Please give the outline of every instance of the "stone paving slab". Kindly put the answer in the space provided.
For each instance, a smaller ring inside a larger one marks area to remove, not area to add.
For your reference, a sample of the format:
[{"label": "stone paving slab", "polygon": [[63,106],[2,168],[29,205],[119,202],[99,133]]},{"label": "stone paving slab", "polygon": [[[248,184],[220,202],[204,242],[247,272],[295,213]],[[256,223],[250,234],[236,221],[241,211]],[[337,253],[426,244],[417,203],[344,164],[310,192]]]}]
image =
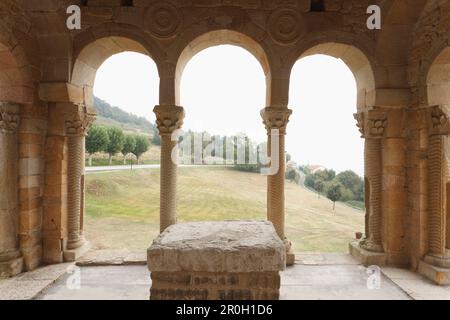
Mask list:
[{"label": "stone paving slab", "polygon": [[74,264],[70,263],[46,266],[30,272],[21,274],[13,278],[0,280],[0,300],[27,300],[31,299],[41,292],[45,288],[50,286],[56,282],[59,278],[67,272],[67,268]]},{"label": "stone paving slab", "polygon": [[81,258],[77,262],[77,266],[99,266],[122,265],[147,265],[147,255],[146,251],[115,250],[92,250],[87,253]]},{"label": "stone paving slab", "polygon": [[409,270],[384,267],[381,271],[394,282],[398,286],[402,288],[409,296],[416,300],[450,300],[450,286],[439,286],[435,284],[426,278],[416,273]]}]

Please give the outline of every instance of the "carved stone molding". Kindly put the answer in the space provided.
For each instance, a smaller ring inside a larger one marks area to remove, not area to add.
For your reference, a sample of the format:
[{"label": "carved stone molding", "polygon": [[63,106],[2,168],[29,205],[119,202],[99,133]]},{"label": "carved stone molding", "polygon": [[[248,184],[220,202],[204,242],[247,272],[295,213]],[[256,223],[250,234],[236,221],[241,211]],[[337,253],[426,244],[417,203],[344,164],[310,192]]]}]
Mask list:
[{"label": "carved stone molding", "polygon": [[305,30],[305,26],[301,13],[294,8],[289,7],[285,7],[277,10],[269,17],[268,22],[268,27],[267,27],[269,34],[274,41],[282,45],[286,45],[294,43],[304,34]]},{"label": "carved stone molding", "polygon": [[156,115],[156,124],[159,131],[160,135],[168,134],[172,134],[176,130],[181,128],[183,124],[184,116],[185,118],[185,113],[183,108],[178,106],[157,106],[154,108],[154,112]]},{"label": "carved stone molding", "polygon": [[182,24],[182,15],[175,6],[168,2],[157,2],[151,6],[148,10],[146,17],[147,22],[147,26],[149,30],[155,37],[162,38],[168,38],[172,37],[176,35],[179,29]]},{"label": "carved stone molding", "polygon": [[16,133],[19,126],[20,117],[19,112],[19,105],[14,103],[0,102],[0,131],[6,133]]},{"label": "carved stone molding", "polygon": [[357,124],[356,124],[358,128],[360,133],[361,133],[361,138],[364,138],[365,134],[364,135],[365,129],[365,123],[364,125],[365,116],[363,112],[358,112],[353,115],[355,120],[357,121]]},{"label": "carved stone molding", "polygon": [[450,133],[450,125],[449,118],[440,106],[434,106],[430,108],[428,115],[428,119],[429,135],[449,135]]},{"label": "carved stone molding", "polygon": [[263,118],[263,122],[269,135],[273,129],[278,129],[280,134],[286,134],[286,128],[293,110],[283,107],[267,107],[261,111],[261,117]]},{"label": "carved stone molding", "polygon": [[95,114],[89,112],[85,106],[78,106],[77,111],[70,114],[68,118],[65,123],[66,129],[66,134],[69,136],[83,136],[87,134],[93,123],[96,117]]},{"label": "carved stone molding", "polygon": [[387,117],[387,113],[382,111],[375,110],[369,112],[367,121],[366,126],[364,131],[366,136],[366,138],[380,138],[384,137],[387,127],[388,118]]}]

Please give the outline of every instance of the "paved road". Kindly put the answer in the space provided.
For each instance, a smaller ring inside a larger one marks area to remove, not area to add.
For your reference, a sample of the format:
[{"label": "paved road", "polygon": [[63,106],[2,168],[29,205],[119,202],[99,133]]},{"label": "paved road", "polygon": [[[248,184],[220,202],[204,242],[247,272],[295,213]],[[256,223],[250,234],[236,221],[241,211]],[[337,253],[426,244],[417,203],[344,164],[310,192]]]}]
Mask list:
[{"label": "paved road", "polygon": [[[93,172],[114,171],[120,171],[131,170],[131,166],[129,165],[120,165],[116,166],[108,166],[90,167],[86,167],[86,172],[88,173]],[[151,164],[149,165],[133,165],[133,170],[138,169],[159,169],[161,165],[157,164]],[[226,167],[223,165],[179,165],[179,167],[196,167],[200,168],[217,167]]]}]

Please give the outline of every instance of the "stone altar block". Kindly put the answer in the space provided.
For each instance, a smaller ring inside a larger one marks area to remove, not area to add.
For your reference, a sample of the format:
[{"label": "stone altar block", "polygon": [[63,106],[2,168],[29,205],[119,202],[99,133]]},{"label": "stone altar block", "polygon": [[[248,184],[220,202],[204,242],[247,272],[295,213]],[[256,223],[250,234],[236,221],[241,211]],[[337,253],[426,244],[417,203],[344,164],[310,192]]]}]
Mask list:
[{"label": "stone altar block", "polygon": [[155,300],[272,300],[279,299],[280,279],[279,272],[285,269],[286,259],[286,251],[283,243],[276,233],[274,227],[270,222],[248,221],[201,222],[177,224],[170,226],[156,239],[148,250],[148,266],[151,273],[152,283],[150,299]]}]

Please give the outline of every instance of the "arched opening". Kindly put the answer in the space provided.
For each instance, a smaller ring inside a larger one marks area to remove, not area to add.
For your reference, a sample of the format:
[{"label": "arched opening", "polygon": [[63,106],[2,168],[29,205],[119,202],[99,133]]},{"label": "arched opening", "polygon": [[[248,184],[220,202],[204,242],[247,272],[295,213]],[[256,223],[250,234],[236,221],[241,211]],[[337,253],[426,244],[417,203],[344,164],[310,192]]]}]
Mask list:
[{"label": "arched opening", "polygon": [[370,185],[370,179],[365,178],[364,151],[364,142],[355,124],[354,113],[369,110],[375,87],[371,65],[364,53],[352,46],[335,43],[327,43],[318,45],[306,51],[295,64],[291,72],[290,87],[290,106],[294,111],[289,122],[286,146],[290,161],[287,165],[287,179],[292,182],[286,184],[286,234],[293,243],[296,251],[331,252],[347,252],[349,242],[355,239],[356,233],[364,234],[365,228],[364,202]]},{"label": "arched opening", "polygon": [[[246,36],[232,31],[216,31],[196,39],[184,50],[177,67],[178,98],[186,113],[183,129],[187,134],[188,139],[205,139],[207,144],[214,145],[213,154],[204,149],[204,157],[199,161],[195,148],[196,142],[193,143],[194,159],[186,159],[191,164],[203,164],[195,168],[179,168],[177,213],[179,221],[208,220],[221,220],[266,219],[266,178],[259,174],[256,156],[258,145],[266,141],[266,133],[259,114],[260,110],[265,107],[266,91],[266,80],[270,74],[267,60],[261,48],[252,40]],[[207,164],[215,164],[214,168]]]},{"label": "arched opening", "polygon": [[120,37],[110,37],[96,40],[81,51],[74,65],[72,83],[83,88],[88,97],[86,101],[88,108],[94,108],[97,116],[86,138],[86,163],[84,202],[85,202],[84,219],[81,215],[85,238],[91,242],[94,250],[112,250],[116,258],[119,250],[136,251],[144,251],[148,245],[159,233],[159,160],[160,150],[154,116],[152,110],[159,101],[159,78],[157,66],[146,49],[136,41]]},{"label": "arched opening", "polygon": [[430,68],[427,78],[427,89],[428,105],[432,106],[437,105],[448,107],[450,104],[450,47],[447,47],[437,56]]}]

